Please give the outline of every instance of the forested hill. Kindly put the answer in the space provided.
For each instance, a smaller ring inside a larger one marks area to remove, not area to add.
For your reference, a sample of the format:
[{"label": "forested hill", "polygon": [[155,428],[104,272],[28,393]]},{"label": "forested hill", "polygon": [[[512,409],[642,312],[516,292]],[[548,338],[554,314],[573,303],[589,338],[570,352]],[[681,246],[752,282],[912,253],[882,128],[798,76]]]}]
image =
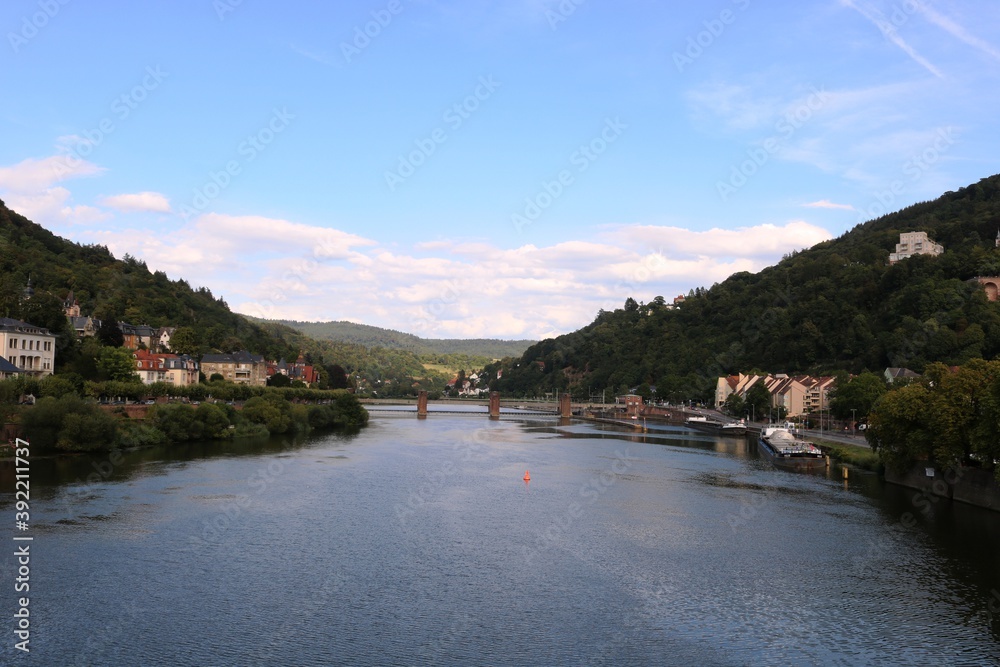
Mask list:
[{"label": "forested hill", "polygon": [[[975,357],[994,358],[1000,351],[1000,303],[989,303],[975,276],[1000,276],[1000,250],[994,246],[1000,227],[1000,176],[993,176],[973,185],[860,225],[840,237],[786,257],[779,263],[756,274],[738,273],[709,289],[695,289],[677,310],[660,303],[640,304],[629,298],[624,308],[600,313],[592,324],[576,332],[535,344],[520,359],[504,360],[501,391],[568,390],[580,396],[607,388],[614,392],[646,383],[657,386],[657,395],[679,399],[707,397],[719,375],[753,371],[797,373],[857,372],[867,368],[880,373],[886,366],[904,366],[919,372],[932,360],[955,366]],[[915,256],[890,266],[887,260],[902,232],[923,231],[946,249],[939,257]]]},{"label": "forested hill", "polygon": [[[103,246],[77,244],[61,238],[10,209],[0,200],[0,316],[16,317],[47,328],[60,335],[56,352],[65,352],[73,337],[62,309],[63,300],[71,289],[85,316],[157,326],[191,327],[202,351],[244,349],[276,359],[294,352],[284,343],[230,310],[225,302],[203,287],[194,289],[184,280],[171,280],[162,272],[150,272],[144,263],[127,255],[119,261]],[[30,275],[35,295],[27,303],[20,299]],[[57,366],[68,358],[64,354],[57,354]]]},{"label": "forested hill", "polygon": [[[206,287],[192,288],[184,279],[172,280],[162,272],[150,272],[144,262],[128,256],[117,260],[104,246],[75,244],[54,234],[13,211],[0,200],[0,316],[21,319],[46,328],[57,334],[56,372],[74,372],[89,378],[94,372],[93,359],[84,354],[63,312],[63,302],[71,289],[84,315],[105,320],[189,329],[187,352],[198,354],[208,352],[230,352],[242,349],[273,359],[294,359],[301,353],[324,368],[334,387],[334,378],[347,373],[360,391],[378,388],[380,394],[413,392],[418,388],[441,389],[458,368],[474,369],[495,357],[472,359],[452,355],[425,359],[415,352],[340,342],[318,341],[301,332],[275,322],[254,321],[231,311],[223,299],[215,297]],[[35,294],[29,300],[22,299],[29,277]],[[516,353],[528,347],[526,342]]]},{"label": "forested hill", "polygon": [[497,359],[509,356],[519,356],[536,341],[525,340],[469,339],[425,339],[414,335],[393,330],[343,321],[327,322],[303,322],[282,320],[277,323],[291,327],[315,339],[389,349],[404,350],[420,354],[454,354]]}]

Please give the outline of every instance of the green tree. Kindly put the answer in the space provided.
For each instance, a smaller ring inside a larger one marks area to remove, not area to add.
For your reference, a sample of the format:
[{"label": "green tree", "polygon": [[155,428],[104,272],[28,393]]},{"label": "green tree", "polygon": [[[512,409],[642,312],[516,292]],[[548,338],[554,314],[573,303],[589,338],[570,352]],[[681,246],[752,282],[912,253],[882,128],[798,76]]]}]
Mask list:
[{"label": "green tree", "polygon": [[98,369],[105,378],[112,381],[125,382],[141,382],[137,372],[136,361],[129,350],[119,347],[104,347],[101,351],[97,363]]},{"label": "green tree", "polygon": [[42,451],[56,449],[71,451],[109,450],[116,444],[117,423],[115,418],[75,395],[66,395],[60,398],[45,397],[22,413],[22,421],[25,437],[32,442],[33,448]]},{"label": "green tree", "polygon": [[865,419],[880,397],[887,392],[887,387],[883,376],[866,371],[848,380],[844,383],[839,383],[834,391],[831,400],[831,412],[839,419],[847,419],[853,417],[857,419]]},{"label": "green tree", "polygon": [[242,414],[248,421],[265,426],[269,432],[273,434],[284,433],[293,427],[293,421],[291,413],[291,406],[287,401],[276,395],[267,395],[248,399],[243,407]]},{"label": "green tree", "polygon": [[286,375],[277,372],[268,378],[267,382],[267,386],[276,387],[287,387],[291,386],[292,382]]},{"label": "green tree", "polygon": [[124,336],[117,324],[114,318],[106,318],[101,320],[101,324],[97,332],[97,337],[103,346],[120,347],[124,345]]},{"label": "green tree", "polygon": [[200,348],[195,331],[190,327],[178,327],[170,337],[170,343],[169,345],[171,353],[192,355],[197,354]]},{"label": "green tree", "polygon": [[746,405],[744,399],[737,393],[732,393],[727,398],[723,406],[723,410],[729,415],[737,417],[743,417],[746,410]]},{"label": "green tree", "polygon": [[758,382],[746,392],[746,406],[744,412],[752,414],[755,420],[760,420],[766,417],[769,413],[771,406],[771,397],[770,393],[764,385]]}]

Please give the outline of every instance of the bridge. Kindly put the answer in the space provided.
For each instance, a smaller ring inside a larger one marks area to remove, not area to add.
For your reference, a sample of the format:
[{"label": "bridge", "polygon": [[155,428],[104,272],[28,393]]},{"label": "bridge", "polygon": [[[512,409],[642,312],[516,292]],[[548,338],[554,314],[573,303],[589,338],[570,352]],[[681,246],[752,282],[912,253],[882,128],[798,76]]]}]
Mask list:
[{"label": "bridge", "polygon": [[392,405],[376,405],[366,404],[365,408],[370,412],[380,413],[385,415],[394,414],[406,415],[415,413],[418,418],[426,418],[430,415],[449,414],[453,415],[458,414],[470,416],[487,414],[490,419],[499,419],[503,417],[541,416],[572,417],[572,408],[569,394],[562,394],[559,399],[558,409],[554,410],[530,409],[526,407],[508,408],[501,409],[499,392],[491,392],[488,405],[485,410],[473,409],[467,407],[463,409],[443,407],[439,409],[428,410],[428,400],[426,391],[419,391],[415,409],[408,406]]}]

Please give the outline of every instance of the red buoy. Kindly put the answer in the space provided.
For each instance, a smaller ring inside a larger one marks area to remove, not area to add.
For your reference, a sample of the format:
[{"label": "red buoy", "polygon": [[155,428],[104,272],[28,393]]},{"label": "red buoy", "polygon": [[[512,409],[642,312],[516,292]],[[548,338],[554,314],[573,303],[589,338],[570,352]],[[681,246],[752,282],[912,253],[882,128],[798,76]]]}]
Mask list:
[{"label": "red buoy", "polygon": [[523,478],[524,481],[530,481],[530,476],[529,471],[526,470],[525,474]]}]

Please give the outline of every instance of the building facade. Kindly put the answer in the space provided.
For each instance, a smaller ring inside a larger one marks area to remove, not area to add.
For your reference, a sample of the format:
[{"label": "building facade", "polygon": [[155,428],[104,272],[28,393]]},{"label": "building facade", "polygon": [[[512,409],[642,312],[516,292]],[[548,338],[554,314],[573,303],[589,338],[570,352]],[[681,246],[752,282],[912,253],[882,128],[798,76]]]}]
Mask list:
[{"label": "building facade", "polygon": [[188,355],[178,355],[162,353],[154,353],[147,350],[136,350],[133,354],[136,364],[137,373],[144,384],[152,384],[158,382],[167,383],[176,386],[185,386],[197,384],[199,380],[199,365],[197,361]]},{"label": "building facade", "polygon": [[201,371],[208,378],[217,373],[223,376],[225,380],[237,383],[258,386],[265,386],[267,379],[267,365],[263,357],[242,351],[230,354],[205,354],[201,361]]},{"label": "building facade", "polygon": [[23,373],[40,377],[53,374],[54,368],[56,335],[50,333],[48,329],[10,318],[0,318],[0,348],[5,359]]},{"label": "building facade", "polygon": [[894,264],[899,261],[915,255],[924,254],[935,256],[942,254],[944,250],[943,246],[932,241],[928,237],[926,232],[907,232],[900,234],[900,240],[896,247],[896,252],[889,254],[889,263]]},{"label": "building facade", "polygon": [[718,378],[715,396],[716,408],[721,410],[729,396],[736,394],[745,399],[748,391],[758,385],[763,386],[770,394],[770,405],[775,408],[783,408],[787,416],[792,417],[814,413],[820,413],[829,409],[830,399],[829,393],[834,387],[836,379],[831,376],[789,376],[785,374],[769,375],[747,375],[740,374]]}]

